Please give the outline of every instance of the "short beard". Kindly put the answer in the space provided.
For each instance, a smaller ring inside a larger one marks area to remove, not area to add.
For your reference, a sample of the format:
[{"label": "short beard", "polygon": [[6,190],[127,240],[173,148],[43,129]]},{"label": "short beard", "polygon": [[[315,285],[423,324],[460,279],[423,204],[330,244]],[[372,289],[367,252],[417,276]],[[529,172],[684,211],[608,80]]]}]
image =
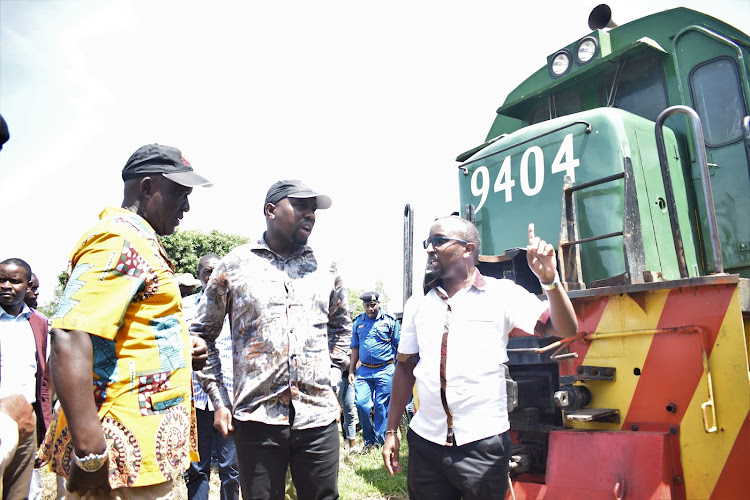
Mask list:
[{"label": "short beard", "polygon": [[296,245],[299,246],[303,246],[307,244],[308,238],[309,237],[304,237],[304,238],[297,235],[297,233],[294,233],[291,238],[291,242]]}]

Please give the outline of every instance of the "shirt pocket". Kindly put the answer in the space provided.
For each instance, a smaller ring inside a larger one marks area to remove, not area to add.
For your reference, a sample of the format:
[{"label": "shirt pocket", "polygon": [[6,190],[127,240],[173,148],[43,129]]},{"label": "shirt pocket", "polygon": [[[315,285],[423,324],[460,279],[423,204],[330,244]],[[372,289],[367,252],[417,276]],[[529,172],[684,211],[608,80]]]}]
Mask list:
[{"label": "shirt pocket", "polygon": [[390,327],[387,323],[383,322],[377,324],[374,328],[376,334],[379,339],[385,342],[390,342],[391,338]]},{"label": "shirt pocket", "polygon": [[492,319],[485,319],[481,318],[473,318],[451,324],[448,343],[448,363],[466,374],[479,375],[489,373],[497,370],[503,357],[502,334],[498,331],[496,322]]},{"label": "shirt pocket", "polygon": [[184,388],[174,388],[150,394],[147,398],[153,413],[161,413],[165,412],[170,408],[180,404],[185,401],[187,394]]}]

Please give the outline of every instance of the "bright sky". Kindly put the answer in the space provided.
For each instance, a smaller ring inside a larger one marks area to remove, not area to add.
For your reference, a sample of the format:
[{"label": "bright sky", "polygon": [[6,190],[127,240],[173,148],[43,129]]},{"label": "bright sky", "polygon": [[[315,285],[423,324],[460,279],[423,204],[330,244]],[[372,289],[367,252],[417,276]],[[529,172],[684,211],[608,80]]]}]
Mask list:
[{"label": "bright sky", "polygon": [[[9,124],[11,139],[0,153],[3,218],[0,258],[20,257],[28,261],[41,280],[41,304],[51,299],[57,273],[64,269],[72,246],[105,206],[119,206],[123,198],[120,172],[129,155],[143,144],[155,142],[179,147],[197,171],[214,182],[214,188],[195,190],[181,229],[218,230],[257,238],[265,228],[262,207],[266,189],[279,178],[297,178],[333,198],[332,208],[319,211],[310,246],[336,256],[347,287],[358,289],[371,288],[383,279],[395,312],[401,305],[403,210],[407,202],[416,210],[415,241],[424,240],[432,220],[458,209],[456,155],[483,142],[498,108],[510,90],[543,65],[548,55],[588,33],[587,16],[600,1],[539,1],[531,2],[416,0],[365,2],[337,0],[275,2],[0,0],[0,112]],[[677,1],[673,0],[610,0],[614,20],[621,24],[649,14],[681,5],[706,12],[750,34],[750,0]],[[420,281],[425,259],[419,242],[415,252],[415,281]]]}]

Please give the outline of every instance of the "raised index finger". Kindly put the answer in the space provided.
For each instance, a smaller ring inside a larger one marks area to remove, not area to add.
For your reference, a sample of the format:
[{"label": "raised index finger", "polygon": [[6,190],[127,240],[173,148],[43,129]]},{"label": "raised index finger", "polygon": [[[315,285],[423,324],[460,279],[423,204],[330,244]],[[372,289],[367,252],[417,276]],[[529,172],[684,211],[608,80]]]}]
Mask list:
[{"label": "raised index finger", "polygon": [[528,237],[529,245],[532,245],[535,238],[535,228],[534,223],[529,223],[528,228]]}]

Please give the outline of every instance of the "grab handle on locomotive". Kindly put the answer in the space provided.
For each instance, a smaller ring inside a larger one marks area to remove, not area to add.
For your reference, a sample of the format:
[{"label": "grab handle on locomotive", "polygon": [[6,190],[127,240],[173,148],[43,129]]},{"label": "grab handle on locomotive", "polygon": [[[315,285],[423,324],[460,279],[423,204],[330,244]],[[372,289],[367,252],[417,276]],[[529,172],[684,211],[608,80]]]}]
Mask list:
[{"label": "grab handle on locomotive", "polygon": [[704,136],[699,115],[692,108],[682,105],[676,105],[668,108],[660,113],[655,122],[655,130],[658,153],[665,190],[670,221],[672,229],[680,274],[681,278],[688,278],[688,273],[685,258],[683,244],[678,222],[675,199],[670,176],[663,133],[663,125],[668,117],[677,113],[681,113],[687,116],[691,128],[697,160],[701,175],[702,188],[710,236],[714,267],[713,274],[720,274],[724,272],[721,248],[710,182]]}]

